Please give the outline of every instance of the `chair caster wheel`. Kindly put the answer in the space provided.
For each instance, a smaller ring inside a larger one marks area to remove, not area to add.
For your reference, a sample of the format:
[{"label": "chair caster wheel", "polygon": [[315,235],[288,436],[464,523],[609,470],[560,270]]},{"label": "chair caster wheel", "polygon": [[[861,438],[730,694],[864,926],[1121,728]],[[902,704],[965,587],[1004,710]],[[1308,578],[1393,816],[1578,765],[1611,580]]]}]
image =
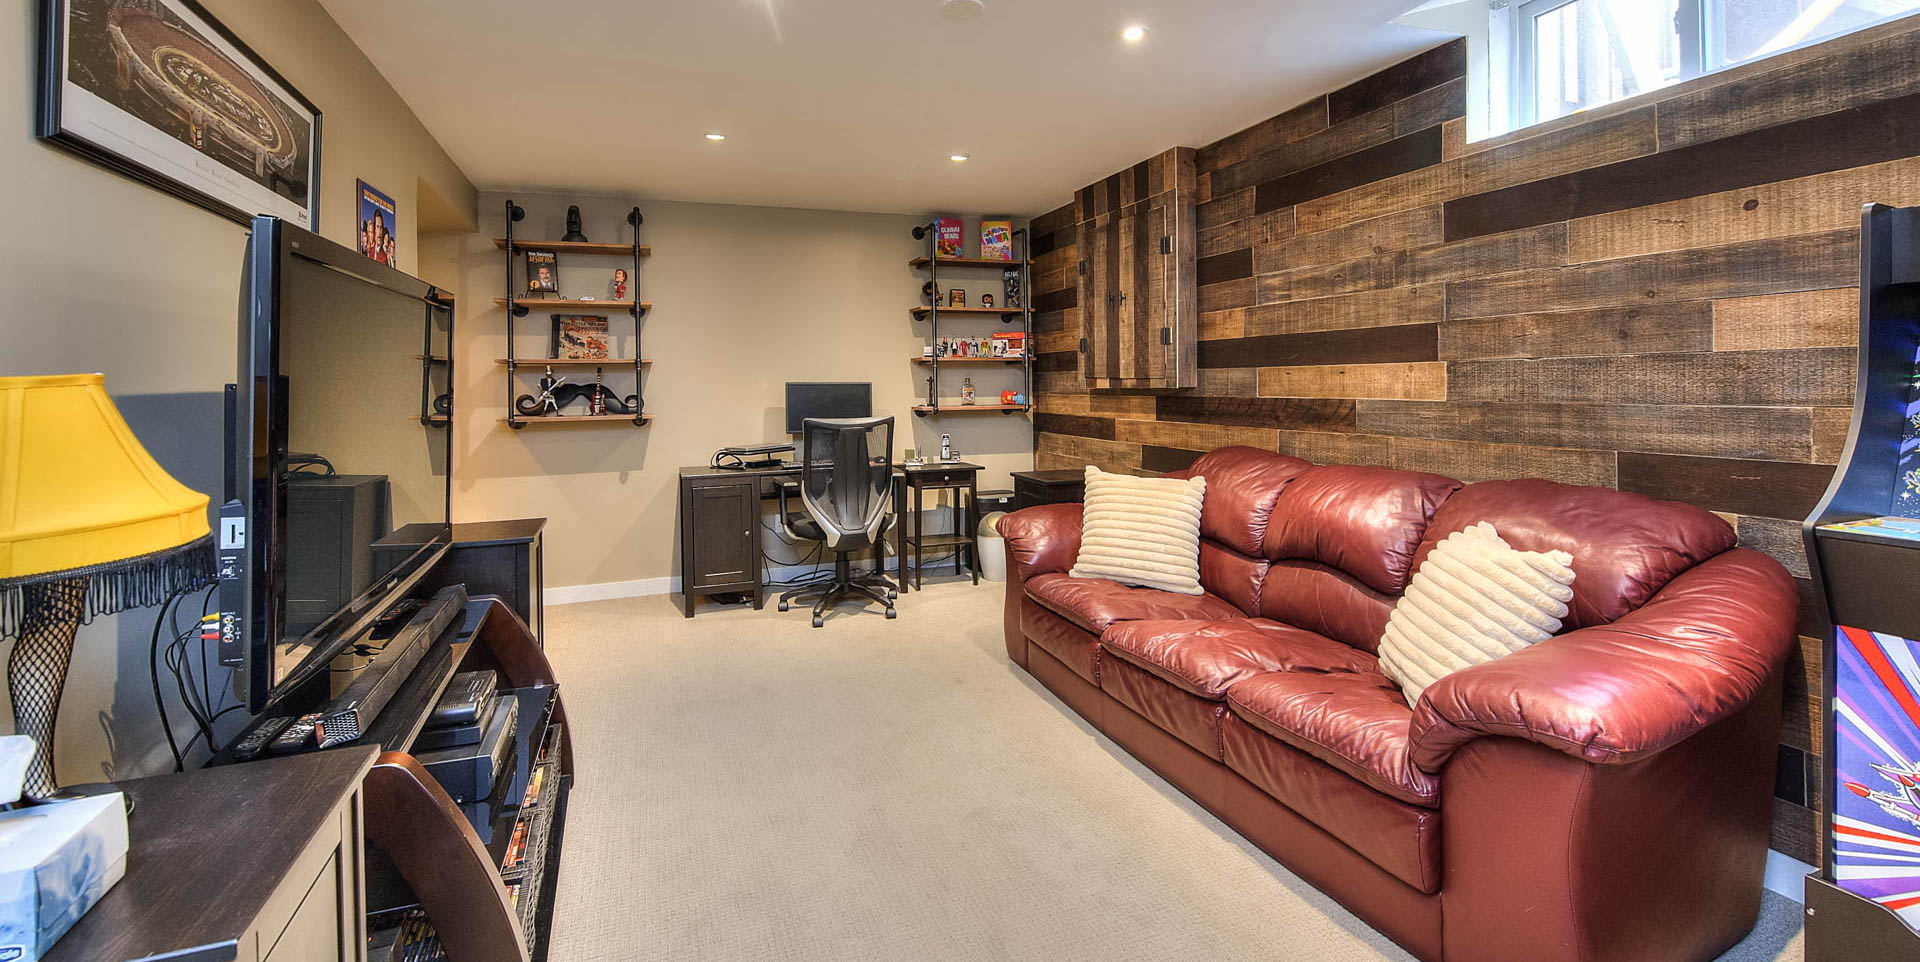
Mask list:
[{"label": "chair caster wheel", "polygon": [[885,618],[890,620],[897,618],[897,611],[891,607],[885,610]]},{"label": "chair caster wheel", "polygon": [[898,594],[897,590],[889,589],[887,592],[887,596],[889,600],[897,600]]},{"label": "chair caster wheel", "polygon": [[777,604],[777,610],[781,612],[785,612],[789,610],[790,606],[787,602],[783,601]]},{"label": "chair caster wheel", "polygon": [[822,617],[816,616],[812,618],[812,627],[816,628],[820,628],[824,626],[824,622]]}]

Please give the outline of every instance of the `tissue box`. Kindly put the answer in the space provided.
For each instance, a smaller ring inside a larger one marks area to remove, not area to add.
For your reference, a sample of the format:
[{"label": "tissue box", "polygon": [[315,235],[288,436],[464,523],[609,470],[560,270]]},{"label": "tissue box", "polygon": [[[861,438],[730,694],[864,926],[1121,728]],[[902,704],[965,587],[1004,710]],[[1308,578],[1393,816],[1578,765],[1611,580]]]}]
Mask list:
[{"label": "tissue box", "polygon": [[124,875],[129,841],[123,794],[115,793],[0,812],[0,960],[35,962]]}]

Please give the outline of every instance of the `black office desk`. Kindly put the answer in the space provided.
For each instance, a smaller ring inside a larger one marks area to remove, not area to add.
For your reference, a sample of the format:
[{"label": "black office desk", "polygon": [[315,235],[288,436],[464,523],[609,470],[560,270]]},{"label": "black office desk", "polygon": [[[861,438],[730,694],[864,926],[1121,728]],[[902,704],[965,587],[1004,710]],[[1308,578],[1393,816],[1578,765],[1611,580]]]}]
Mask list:
[{"label": "black office desk", "polygon": [[[799,465],[784,463],[774,467],[733,469],[698,466],[680,468],[679,525],[683,615],[692,618],[698,596],[738,592],[751,595],[757,610],[765,601],[759,533],[760,500],[777,496],[777,484],[799,477]],[[918,465],[896,465],[892,491],[894,522],[888,537],[893,547],[895,580],[903,594],[907,592],[905,508],[908,472],[922,478],[932,475],[967,473],[978,475],[982,465],[961,461],[935,462]]]}]

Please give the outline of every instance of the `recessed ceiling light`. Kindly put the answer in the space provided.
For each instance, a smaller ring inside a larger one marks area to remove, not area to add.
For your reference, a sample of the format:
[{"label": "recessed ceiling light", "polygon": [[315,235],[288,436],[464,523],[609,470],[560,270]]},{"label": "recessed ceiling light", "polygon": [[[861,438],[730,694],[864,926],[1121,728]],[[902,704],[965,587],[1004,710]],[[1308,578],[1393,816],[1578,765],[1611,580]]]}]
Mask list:
[{"label": "recessed ceiling light", "polygon": [[1122,30],[1121,35],[1122,39],[1129,43],[1137,43],[1143,40],[1147,33],[1147,29],[1139,25],[1129,25]]},{"label": "recessed ceiling light", "polygon": [[970,157],[970,155],[966,153],[952,153],[949,159],[954,162],[962,162],[967,161]]},{"label": "recessed ceiling light", "polygon": [[984,4],[979,0],[945,0],[941,6],[941,14],[947,19],[957,21],[969,21],[979,18],[984,12]]},{"label": "recessed ceiling light", "polygon": [[726,135],[721,133],[708,133],[704,135],[707,140],[716,142],[723,141],[727,139]]}]

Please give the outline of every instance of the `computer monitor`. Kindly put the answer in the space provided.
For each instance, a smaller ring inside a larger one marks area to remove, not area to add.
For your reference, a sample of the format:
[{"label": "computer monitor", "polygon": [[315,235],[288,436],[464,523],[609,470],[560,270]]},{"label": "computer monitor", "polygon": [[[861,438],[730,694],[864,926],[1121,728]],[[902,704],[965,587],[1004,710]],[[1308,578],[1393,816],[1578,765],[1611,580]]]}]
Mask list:
[{"label": "computer monitor", "polygon": [[872,416],[872,382],[787,382],[786,387],[786,430],[788,434],[801,434],[804,420],[810,418],[863,418]]}]

